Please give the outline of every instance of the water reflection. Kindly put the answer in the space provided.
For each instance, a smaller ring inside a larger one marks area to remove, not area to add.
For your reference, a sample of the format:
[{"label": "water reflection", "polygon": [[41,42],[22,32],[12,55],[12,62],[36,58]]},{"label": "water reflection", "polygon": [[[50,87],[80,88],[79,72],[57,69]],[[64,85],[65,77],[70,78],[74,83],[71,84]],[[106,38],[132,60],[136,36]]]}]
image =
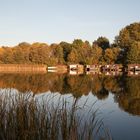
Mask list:
[{"label": "water reflection", "polygon": [[100,100],[104,100],[108,98],[110,92],[115,95],[114,96],[115,100],[119,105],[119,107],[125,111],[130,113],[134,115],[140,115],[140,105],[139,107],[140,99],[140,77],[134,77],[120,76],[94,75],[77,75],[73,76],[65,74],[66,75],[62,74],[49,73],[47,74],[1,74],[0,77],[0,87],[3,88],[14,88],[23,93],[28,91],[32,91],[35,94],[43,93],[49,91],[53,93],[58,92],[61,94],[67,94],[71,93],[75,98],[79,98],[83,95],[88,95],[90,92]]},{"label": "water reflection", "polygon": [[122,80],[123,90],[116,95],[115,98],[118,103],[119,103],[119,107],[128,112],[134,115],[140,115],[140,77],[123,77]]}]

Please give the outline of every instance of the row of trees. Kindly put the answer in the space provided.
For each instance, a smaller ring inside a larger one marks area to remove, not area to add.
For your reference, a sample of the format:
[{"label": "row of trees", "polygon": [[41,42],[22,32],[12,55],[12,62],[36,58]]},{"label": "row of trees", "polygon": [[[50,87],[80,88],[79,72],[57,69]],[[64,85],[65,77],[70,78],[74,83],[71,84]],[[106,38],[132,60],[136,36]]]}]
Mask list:
[{"label": "row of trees", "polygon": [[51,44],[50,46],[44,43],[35,43],[31,44],[27,43],[21,43],[18,45],[14,47],[4,47],[0,48],[0,63],[13,63],[11,64],[20,63],[24,63],[28,64],[32,63],[39,64],[45,64],[49,65],[64,64],[74,63],[87,64],[110,63],[114,63],[117,61],[117,57],[120,51],[120,49],[115,47],[110,47],[110,45],[108,39],[104,37],[99,37],[92,45],[87,41],[82,41],[81,39],[77,39],[73,41],[73,43],[62,42],[59,44]]},{"label": "row of trees", "polygon": [[83,41],[80,39],[75,39],[72,43],[62,42],[58,44],[54,44],[48,45],[44,43],[35,43],[31,44],[24,42],[14,47],[1,47],[0,50],[0,63],[6,63],[4,64],[10,63],[15,64],[20,63],[25,64],[23,63],[29,64],[33,63],[34,64],[45,64],[49,65],[66,64],[72,63],[89,64],[103,64],[108,63],[106,64],[123,63],[123,64],[130,63],[140,63],[140,23],[134,23],[130,25],[121,30],[119,34],[115,39],[114,43],[110,44],[109,40],[105,37],[100,37],[96,40],[94,41],[92,45],[87,41]]}]

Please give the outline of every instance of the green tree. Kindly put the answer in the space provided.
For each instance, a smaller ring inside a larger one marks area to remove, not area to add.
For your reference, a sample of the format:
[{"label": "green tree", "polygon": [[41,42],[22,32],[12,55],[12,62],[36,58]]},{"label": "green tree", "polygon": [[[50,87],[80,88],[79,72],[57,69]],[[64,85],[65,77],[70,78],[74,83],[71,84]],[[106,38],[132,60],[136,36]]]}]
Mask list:
[{"label": "green tree", "polygon": [[72,44],[72,47],[77,48],[79,48],[83,46],[84,44],[84,42],[80,39],[75,39]]},{"label": "green tree", "polygon": [[71,44],[70,44],[66,42],[62,42],[58,45],[63,48],[63,56],[66,63],[68,59],[68,57],[69,53],[70,55],[71,49],[72,49]]},{"label": "green tree", "polygon": [[96,44],[104,50],[110,47],[110,45],[109,40],[105,37],[100,37],[95,41],[92,43]]}]

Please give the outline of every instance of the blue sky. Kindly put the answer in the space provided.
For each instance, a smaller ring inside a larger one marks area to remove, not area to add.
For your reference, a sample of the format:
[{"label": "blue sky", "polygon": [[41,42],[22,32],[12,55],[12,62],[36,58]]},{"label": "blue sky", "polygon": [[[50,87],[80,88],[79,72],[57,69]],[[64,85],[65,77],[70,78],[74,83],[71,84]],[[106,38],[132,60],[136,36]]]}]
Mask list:
[{"label": "blue sky", "polygon": [[64,41],[71,42],[75,39],[80,38],[84,40],[88,40],[92,42],[100,36],[104,36],[108,37],[111,42],[113,41],[115,36],[119,33],[120,29],[127,25],[131,23],[140,21],[140,0],[0,0],[0,46],[5,45],[11,45],[9,46],[15,45],[21,42],[27,42],[31,43],[36,42],[45,42],[49,44],[54,43],[59,43],[60,41]]}]

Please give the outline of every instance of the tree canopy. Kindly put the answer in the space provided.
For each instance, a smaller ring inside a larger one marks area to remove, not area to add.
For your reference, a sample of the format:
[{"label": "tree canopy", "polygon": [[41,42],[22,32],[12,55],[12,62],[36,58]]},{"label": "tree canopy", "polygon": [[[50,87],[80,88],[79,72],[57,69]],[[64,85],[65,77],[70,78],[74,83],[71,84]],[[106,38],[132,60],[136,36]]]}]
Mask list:
[{"label": "tree canopy", "polygon": [[133,23],[123,28],[115,39],[115,40],[112,45],[111,43],[110,43],[108,38],[102,36],[97,38],[97,40],[94,40],[92,46],[88,41],[84,41],[80,39],[76,39],[71,43],[66,42],[54,43],[49,45],[45,43],[41,43],[37,42],[32,44],[26,43],[28,42],[23,42],[13,47],[1,47],[0,50],[0,63],[7,64],[45,64],[49,66],[51,65],[66,64],[74,63],[85,64],[100,64],[129,63],[140,63],[140,23]]},{"label": "tree canopy", "polygon": [[138,23],[134,23],[127,26],[120,31],[119,36],[116,37],[116,42],[118,45],[119,46],[122,48],[127,48],[131,47],[134,42],[140,41],[140,22]]},{"label": "tree canopy", "polygon": [[121,30],[119,34],[116,38],[115,40],[116,44],[116,46],[120,47],[121,49],[122,47],[122,53],[121,51],[122,59],[122,63],[140,63],[138,60],[139,58],[139,50],[140,44],[139,46],[140,38],[140,22],[136,23],[133,23],[127,26]]},{"label": "tree canopy", "polygon": [[132,44],[132,47],[130,47],[127,53],[127,63],[132,64],[136,64],[134,63],[140,64],[140,42],[136,42]]}]

